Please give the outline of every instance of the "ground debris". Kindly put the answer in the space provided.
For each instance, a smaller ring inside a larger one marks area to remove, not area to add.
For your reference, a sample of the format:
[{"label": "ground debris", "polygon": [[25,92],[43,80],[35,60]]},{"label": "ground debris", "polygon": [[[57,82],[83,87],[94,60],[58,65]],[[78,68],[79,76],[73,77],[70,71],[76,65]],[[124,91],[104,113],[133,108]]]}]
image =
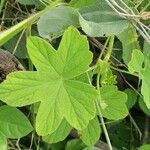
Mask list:
[{"label": "ground debris", "polygon": [[0,49],[0,82],[2,82],[6,77],[9,73],[20,70],[24,70],[24,68],[15,56],[10,53],[10,52]]}]

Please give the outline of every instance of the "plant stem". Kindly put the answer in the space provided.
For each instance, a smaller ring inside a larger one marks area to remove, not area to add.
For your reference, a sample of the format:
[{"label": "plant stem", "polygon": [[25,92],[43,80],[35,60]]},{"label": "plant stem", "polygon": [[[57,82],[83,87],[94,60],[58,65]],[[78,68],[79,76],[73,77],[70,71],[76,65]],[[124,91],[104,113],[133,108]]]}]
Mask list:
[{"label": "plant stem", "polygon": [[[100,78],[101,72],[99,72],[97,76],[97,90],[99,94],[99,96],[97,100],[96,101],[96,106],[100,119],[102,126],[105,136],[108,146],[109,150],[113,150],[112,147],[108,133],[107,128],[106,128],[104,120],[102,115],[100,102],[101,100],[100,85]],[[108,63],[109,59],[110,59],[113,48],[114,42],[114,40],[115,38],[113,34],[112,36],[108,38],[105,44],[105,48],[109,40],[109,44],[108,46],[106,55],[104,59],[104,61]]]},{"label": "plant stem", "polygon": [[140,137],[140,141],[142,137],[142,131],[141,133],[140,129],[137,124],[134,120],[130,114],[131,113],[128,114],[131,121],[131,122],[135,128],[138,132]]},{"label": "plant stem", "polygon": [[114,40],[115,36],[113,34],[110,38],[109,44],[107,49],[107,53],[104,59],[104,60],[108,62],[111,56],[112,50],[113,50]]},{"label": "plant stem", "polygon": [[121,72],[120,73],[120,74],[125,83],[134,91],[135,91],[135,93],[141,97],[142,98],[144,97],[140,94],[142,93],[137,92],[139,91],[133,87],[125,78]]},{"label": "plant stem", "polygon": [[136,9],[146,0],[141,0],[138,4],[137,3],[135,7]]},{"label": "plant stem", "polygon": [[110,68],[119,72],[120,72],[131,75],[138,77],[140,77],[136,74],[134,74],[124,70],[117,68],[116,68],[112,66],[110,66]]},{"label": "plant stem", "polygon": [[100,119],[101,123],[105,136],[108,146],[109,150],[113,150],[110,140],[107,129],[105,125],[105,124],[101,111],[98,101],[97,99],[96,104],[97,109]]},{"label": "plant stem", "polygon": [[100,54],[99,59],[101,59],[103,55],[109,41],[110,37],[108,37],[106,41]]},{"label": "plant stem", "polygon": [[147,115],[145,115],[144,131],[143,134],[142,144],[146,144],[148,142],[149,136],[149,116]]},{"label": "plant stem", "polygon": [[51,4],[51,5],[47,7],[43,10],[33,15],[26,19],[14,26],[7,30],[0,33],[0,45],[2,45],[10,39],[15,35],[21,31],[22,30],[29,27],[30,26],[42,15],[49,10],[55,7],[59,4],[62,4],[58,1],[60,0],[58,0],[52,3]]},{"label": "plant stem", "polygon": [[93,65],[95,66],[89,67],[89,69],[85,72],[87,72],[91,71],[97,67],[97,65]]},{"label": "plant stem", "polygon": [[15,54],[19,44],[22,38],[25,31],[25,28],[21,33],[18,39],[14,49],[12,53],[14,55]]},{"label": "plant stem", "polygon": [[99,102],[101,101],[100,86],[100,82],[99,84],[100,78],[100,73],[98,73],[97,78],[97,88],[99,95],[98,99],[96,101],[96,105],[97,109],[100,119],[102,126],[105,136],[108,146],[109,150],[113,150],[112,147],[108,133],[107,128],[106,128],[104,120],[102,115],[100,103]]},{"label": "plant stem", "polygon": [[[99,95],[99,99],[98,99],[95,101],[97,110],[98,111],[98,115],[99,115],[102,127],[105,135],[109,150],[113,150],[112,147],[109,136],[107,130],[107,128],[106,128],[104,120],[101,112],[101,108],[99,103],[101,99],[100,90],[99,84],[100,78],[100,72],[97,77],[97,88]],[[92,85],[91,80],[87,71],[87,75],[90,85]]]},{"label": "plant stem", "polygon": [[[126,19],[129,19],[130,16],[131,18],[132,23],[142,36],[150,45],[150,37],[146,30],[144,29],[143,25],[139,24],[139,17],[141,17],[141,15],[135,15],[133,11],[132,10],[128,8],[128,11],[127,11],[123,8],[114,0],[105,0],[110,7],[117,13],[118,13],[119,16]],[[128,6],[121,0],[120,0],[127,9]],[[131,11],[132,14],[128,13]],[[139,25],[140,27],[140,28],[138,27]]]},{"label": "plant stem", "polygon": [[1,0],[0,5],[0,14],[2,11],[3,7],[5,3],[5,0]]}]

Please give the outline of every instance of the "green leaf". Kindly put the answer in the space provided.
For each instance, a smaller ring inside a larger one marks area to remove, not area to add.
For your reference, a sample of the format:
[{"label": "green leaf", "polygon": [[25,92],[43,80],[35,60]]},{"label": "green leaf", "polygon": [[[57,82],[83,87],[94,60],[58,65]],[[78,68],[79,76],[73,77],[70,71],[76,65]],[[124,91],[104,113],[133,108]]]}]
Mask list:
[{"label": "green leaf", "polygon": [[66,121],[65,119],[64,119],[56,130],[51,134],[43,137],[43,140],[46,142],[51,144],[52,143],[56,143],[60,141],[62,141],[67,137],[70,132],[72,128],[71,127]]},{"label": "green leaf", "polygon": [[142,111],[146,114],[150,116],[150,108],[149,110],[145,103],[143,99],[140,98],[139,101],[139,105]]},{"label": "green leaf", "polygon": [[94,4],[98,2],[98,0],[71,0],[69,4],[71,6],[76,8],[80,8],[88,6]]},{"label": "green leaf", "polygon": [[82,150],[86,147],[83,142],[79,139],[74,139],[72,140],[71,140],[68,142],[67,143],[65,150]]},{"label": "green leaf", "polygon": [[8,149],[7,146],[7,139],[4,137],[0,137],[0,149],[3,150],[7,150]]},{"label": "green leaf", "polygon": [[144,98],[144,102],[145,102],[148,108],[150,108],[150,91],[149,93],[150,87],[150,79],[149,81],[150,75],[150,54],[149,57],[148,56],[145,62],[145,66],[144,69],[142,69],[140,73],[140,77],[142,80],[141,92]]},{"label": "green leaf", "polygon": [[40,17],[43,12],[44,11],[42,11],[38,13],[34,15],[33,15],[19,23],[14,26],[13,26],[9,29],[1,32],[0,35],[0,46],[7,42],[9,40],[17,34],[22,30],[27,28],[28,27],[36,20]]},{"label": "green leaf", "polygon": [[128,98],[126,103],[128,110],[132,108],[135,104],[137,99],[137,94],[132,90],[128,88],[129,89],[127,89],[123,91],[127,94]]},{"label": "green leaf", "polygon": [[103,2],[101,2],[98,4],[87,7],[84,8],[80,10],[80,12],[79,21],[82,28],[85,33],[92,37],[108,36],[112,35],[116,35],[120,33],[125,29],[128,27],[129,23],[128,21],[120,17],[109,7],[107,3]]},{"label": "green leaf", "polygon": [[33,128],[32,127],[29,121],[25,115],[17,109],[9,106],[4,105],[6,106],[1,106],[0,109],[0,135],[4,137],[11,138],[19,138],[24,136],[31,132]]},{"label": "green leaf", "polygon": [[80,137],[81,139],[85,144],[90,146],[95,145],[95,143],[99,140],[101,132],[101,130],[99,122],[97,118],[94,118],[94,119],[90,121],[87,127],[81,131],[80,130],[81,137]]},{"label": "green leaf", "polygon": [[82,150],[103,150],[98,148],[98,147],[87,147]]},{"label": "green leaf", "polygon": [[[139,77],[142,81],[141,92],[144,98],[144,102],[145,102],[148,108],[150,108],[150,92],[149,94],[150,86],[150,79],[149,81],[150,73],[150,55],[144,57],[143,53],[142,52],[138,50],[134,50],[132,56],[131,60],[128,65],[129,70],[131,73],[136,72],[139,74]],[[144,63],[144,68],[143,66]]]},{"label": "green leaf", "polygon": [[0,3],[0,14],[2,12],[4,5],[5,7],[6,0],[1,0]]},{"label": "green leaf", "polygon": [[78,12],[74,9],[70,7],[66,6],[60,6],[55,8],[50,11],[47,12],[43,15],[42,15],[37,24],[39,33],[43,38],[52,39],[56,38],[62,35],[65,30],[71,25],[73,25],[77,27],[79,26],[78,16]]},{"label": "green leaf", "polygon": [[[150,44],[146,41],[144,41],[143,53],[146,58],[150,53]],[[149,33],[150,35],[150,32]]]},{"label": "green leaf", "polygon": [[107,71],[103,74],[101,78],[101,82],[102,86],[107,85],[112,85],[117,84],[116,77],[117,76],[113,74],[110,68],[110,66],[108,66]]},{"label": "green leaf", "polygon": [[142,52],[140,50],[134,49],[132,53],[132,56],[131,60],[128,64],[128,70],[132,73],[136,72],[139,73],[141,71],[143,62],[144,60],[144,56]]},{"label": "green leaf", "polygon": [[0,85],[0,99],[1,99],[8,104],[14,106],[23,106],[31,104],[39,101],[41,102],[38,111],[36,119],[36,130],[39,135],[46,135],[52,133],[58,128],[64,117],[70,125],[75,128],[81,130],[85,128],[88,125],[89,121],[95,117],[96,111],[94,100],[96,99],[98,94],[94,87],[88,84],[73,80],[77,76],[87,71],[90,63],[92,59],[92,55],[89,51],[88,40],[83,36],[73,27],[69,27],[65,32],[57,51],[47,42],[37,37],[32,37],[28,38],[27,43],[28,52],[31,59],[37,70],[32,72],[28,71],[20,72],[15,72],[8,75],[6,80]]},{"label": "green leaf", "polygon": [[56,143],[50,145],[51,150],[64,150],[66,146],[67,140],[66,140]]},{"label": "green leaf", "polygon": [[116,86],[110,85],[111,86],[107,85],[109,86],[104,86],[100,88],[101,98],[100,104],[101,106],[102,111],[102,115],[108,119],[113,120],[117,120],[125,118],[128,114],[128,111],[126,105],[127,96],[124,92],[118,91]]},{"label": "green leaf", "polygon": [[142,146],[137,149],[139,150],[150,150],[150,145],[148,144],[144,144],[146,145],[142,145]]},{"label": "green leaf", "polygon": [[88,75],[87,77],[87,73],[82,74],[74,78],[74,80],[80,81],[85,83],[89,83],[89,77],[91,81],[92,79],[92,74],[93,74],[91,70],[90,72],[89,70]]},{"label": "green leaf", "polygon": [[51,4],[48,8],[47,7],[41,11],[31,16],[15,25],[10,28],[10,29],[0,32],[0,46],[7,42],[9,40],[17,34],[22,30],[27,28],[31,26],[33,22],[35,22],[41,15],[47,11],[47,9],[50,9],[54,8],[59,2],[57,1],[52,3]]},{"label": "green leaf", "polygon": [[118,35],[117,36],[122,43],[123,51],[123,56],[122,56],[125,63],[128,64],[131,59],[132,51],[135,49],[139,49],[138,36],[135,28],[131,25],[128,25],[130,26]]}]

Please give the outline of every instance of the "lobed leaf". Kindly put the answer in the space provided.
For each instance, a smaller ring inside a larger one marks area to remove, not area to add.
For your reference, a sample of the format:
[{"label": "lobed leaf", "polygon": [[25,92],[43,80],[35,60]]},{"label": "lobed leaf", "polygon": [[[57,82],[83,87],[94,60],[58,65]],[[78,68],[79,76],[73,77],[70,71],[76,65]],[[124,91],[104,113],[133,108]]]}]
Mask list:
[{"label": "lobed leaf", "polygon": [[32,72],[28,71],[22,72],[16,72],[9,74],[7,79],[0,86],[0,98],[5,102],[10,105],[15,106],[23,106],[31,104],[39,101],[41,102],[38,111],[36,119],[36,130],[39,135],[43,135],[51,134],[57,129],[64,118],[65,118],[70,125],[76,129],[81,130],[85,128],[88,124],[90,120],[94,118],[96,114],[96,110],[94,101],[97,97],[97,91],[91,85],[74,80],[74,77],[78,76],[83,73],[87,70],[92,59],[92,56],[89,50],[87,39],[83,36],[73,27],[69,27],[65,32],[59,47],[57,51],[47,42],[37,37],[29,37],[27,41],[27,47],[30,59],[31,59],[37,70]]},{"label": "lobed leaf", "polygon": [[101,98],[100,104],[101,104],[102,111],[102,115],[108,119],[113,120],[117,120],[125,118],[128,114],[128,110],[126,106],[127,95],[123,92],[117,90],[117,87],[112,85],[108,86],[106,86],[108,85],[104,86],[100,88]]}]

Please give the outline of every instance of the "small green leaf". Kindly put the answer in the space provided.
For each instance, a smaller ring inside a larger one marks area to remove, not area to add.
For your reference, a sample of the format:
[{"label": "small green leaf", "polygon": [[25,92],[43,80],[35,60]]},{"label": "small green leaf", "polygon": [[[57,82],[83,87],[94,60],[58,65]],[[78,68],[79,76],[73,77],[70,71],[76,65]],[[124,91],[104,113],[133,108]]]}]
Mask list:
[{"label": "small green leaf", "polygon": [[66,6],[60,6],[55,8],[50,11],[46,12],[45,14],[41,16],[37,24],[38,29],[40,36],[42,36],[44,38],[51,39],[56,38],[62,35],[65,30],[71,25],[73,25],[77,27],[79,26],[78,15],[78,13],[76,9]]},{"label": "small green leaf", "polygon": [[46,142],[51,144],[52,143],[56,143],[65,139],[70,132],[72,128],[71,127],[66,121],[65,119],[64,119],[55,131],[51,134],[43,137],[43,140]]},{"label": "small green leaf", "polygon": [[[128,65],[128,68],[131,73],[136,72],[139,74],[139,77],[142,81],[141,92],[144,98],[144,102],[145,102],[148,108],[150,108],[150,91],[149,93],[150,87],[150,79],[149,81],[150,73],[150,55],[144,57],[143,53],[142,52],[138,50],[134,50],[132,54],[132,58]],[[144,63],[144,68],[143,66]]]},{"label": "small green leaf", "polygon": [[98,148],[98,147],[87,147],[82,150],[103,150]]},{"label": "small green leaf", "polygon": [[150,150],[150,145],[148,144],[144,144],[146,145],[142,145],[142,146],[137,149],[139,150]]},{"label": "small green leaf", "polygon": [[50,145],[51,150],[65,150],[66,145],[67,141],[65,140],[57,143],[55,143]]},{"label": "small green leaf", "polygon": [[128,25],[130,26],[118,35],[117,36],[122,43],[123,51],[123,56],[122,56],[125,63],[128,64],[131,59],[132,51],[135,49],[137,49],[141,48],[139,46],[138,40],[138,36],[135,28],[131,25]]},{"label": "small green leaf", "polygon": [[146,58],[145,65],[145,66],[143,70],[141,70],[140,75],[140,77],[142,80],[141,92],[144,98],[144,102],[145,102],[148,108],[150,108],[150,91],[149,93],[150,87],[150,79],[149,81],[150,75],[150,55]]},{"label": "small green leaf", "polygon": [[86,147],[83,142],[79,139],[75,139],[68,141],[65,149],[66,150],[82,150]]},{"label": "small green leaf", "polygon": [[135,104],[137,99],[137,94],[132,90],[128,88],[129,89],[127,89],[123,91],[127,94],[128,98],[126,103],[128,110],[132,108]]},{"label": "small green leaf", "polygon": [[116,35],[120,33],[125,29],[128,27],[129,23],[128,21],[122,18],[111,9],[106,2],[99,2],[99,4],[94,5],[83,8],[80,11],[79,21],[82,28],[85,33],[92,37],[108,36],[112,35]]},{"label": "small green leaf", "polygon": [[139,101],[139,105],[142,111],[149,116],[150,116],[150,108],[149,110],[145,103],[143,99],[140,98]]},{"label": "small green leaf", "polygon": [[6,80],[0,85],[0,99],[1,99],[8,104],[14,106],[23,106],[31,104],[37,102],[41,101],[38,111],[36,119],[36,130],[38,134],[44,136],[53,133],[58,127],[64,118],[65,118],[70,125],[76,129],[81,130],[85,128],[88,124],[90,120],[94,118],[96,114],[96,110],[94,101],[98,96],[97,92],[94,87],[88,84],[78,81],[74,80],[75,77],[86,72],[92,59],[92,55],[90,51],[87,39],[78,32],[76,28],[70,26],[65,32],[57,51],[47,42],[37,37],[29,37],[27,41],[27,45],[28,51],[30,58],[38,71],[29,71],[15,72],[8,75]]},{"label": "small green leaf", "polygon": [[7,139],[4,137],[0,137],[0,149],[3,150],[7,150],[8,149],[7,146]]},{"label": "small green leaf", "polygon": [[113,74],[109,66],[108,65],[107,71],[102,75],[101,80],[101,84],[102,86],[107,85],[112,85],[117,84],[116,77],[117,76]]},{"label": "small green leaf", "polygon": [[1,106],[0,109],[0,135],[8,138],[19,138],[24,136],[31,132],[33,128],[32,127],[29,121],[25,115],[17,109],[9,106],[4,105],[6,106]]},{"label": "small green leaf", "polygon": [[[150,53],[150,44],[148,42],[144,41],[143,53],[145,56],[146,58]],[[150,33],[149,32],[149,34],[150,34]]]},{"label": "small green leaf", "polygon": [[100,104],[101,106],[102,111],[102,115],[108,119],[113,120],[117,120],[125,118],[128,114],[128,111],[126,105],[127,96],[124,92],[118,91],[116,86],[110,85],[111,86],[107,85],[109,86],[104,86],[100,88],[101,98]]},{"label": "small green leaf", "polygon": [[143,53],[139,50],[135,49],[134,51],[133,49],[131,61],[128,63],[128,68],[131,73],[137,72],[138,73],[141,71],[143,62],[144,61],[144,57]]},{"label": "small green leaf", "polygon": [[85,144],[90,146],[95,145],[95,143],[99,140],[101,132],[101,130],[99,122],[97,118],[94,118],[94,119],[90,121],[88,125],[84,130],[80,131],[81,137],[80,137],[81,139]]}]

